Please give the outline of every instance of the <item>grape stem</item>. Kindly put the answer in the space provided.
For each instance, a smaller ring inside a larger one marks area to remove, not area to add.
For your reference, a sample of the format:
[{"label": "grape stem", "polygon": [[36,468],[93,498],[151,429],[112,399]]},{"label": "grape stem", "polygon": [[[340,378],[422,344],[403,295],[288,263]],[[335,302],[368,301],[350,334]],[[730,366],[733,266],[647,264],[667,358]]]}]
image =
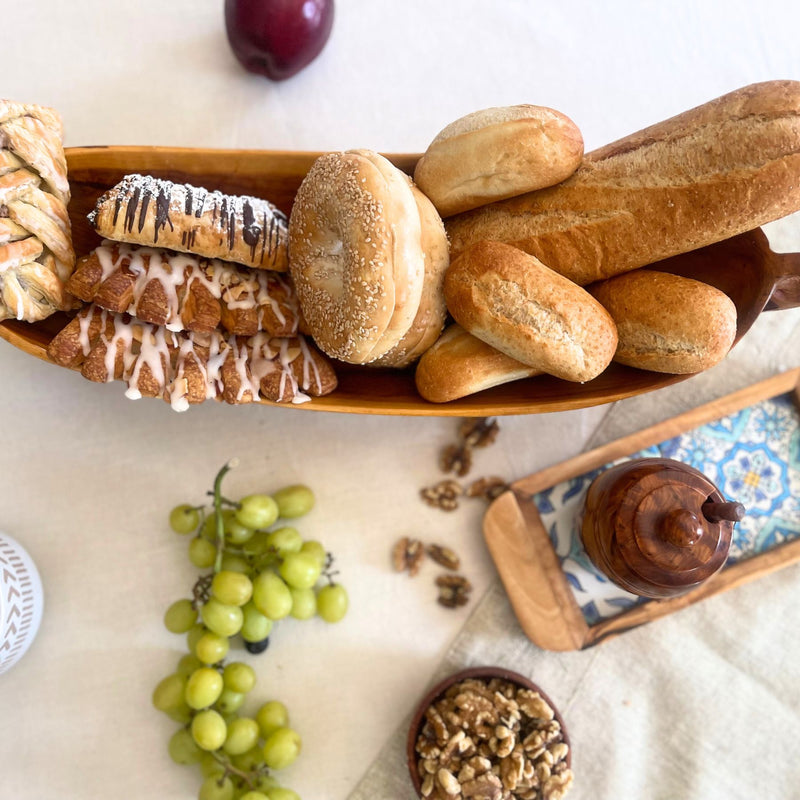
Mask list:
[{"label": "grape stem", "polygon": [[192,605],[197,611],[208,601],[210,588],[212,580],[212,575],[205,575],[198,577],[192,589],[193,599]]},{"label": "grape stem", "polygon": [[224,520],[221,512],[223,499],[221,492],[222,481],[227,472],[238,464],[238,459],[232,459],[221,468],[217,474],[215,479],[213,487],[216,530],[216,542],[217,550],[214,568],[215,574],[221,571],[223,553],[225,544],[224,533]]},{"label": "grape stem", "polygon": [[[237,509],[241,508],[241,503],[230,499],[224,496],[220,495],[220,501],[221,503],[231,507]],[[211,496],[215,496],[215,491],[208,491],[207,494]]]},{"label": "grape stem", "polygon": [[222,776],[221,780],[229,774],[237,775],[247,786],[249,790],[254,790],[253,774],[239,769],[235,767],[224,757],[217,752],[212,751],[212,756],[219,764],[223,766],[225,771]]},{"label": "grape stem", "polygon": [[334,577],[341,572],[338,570],[333,570],[334,557],[332,553],[328,552],[326,555],[326,560],[320,575],[327,579],[330,585],[334,585],[335,583]]}]

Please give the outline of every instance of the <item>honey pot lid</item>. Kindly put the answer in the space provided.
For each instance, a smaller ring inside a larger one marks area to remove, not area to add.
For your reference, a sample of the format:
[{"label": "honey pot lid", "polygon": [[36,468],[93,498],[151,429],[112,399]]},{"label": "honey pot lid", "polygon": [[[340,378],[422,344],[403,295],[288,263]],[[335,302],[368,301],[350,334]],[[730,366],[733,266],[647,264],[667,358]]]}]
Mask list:
[{"label": "honey pot lid", "polygon": [[623,559],[630,570],[652,584],[667,586],[688,586],[702,582],[720,569],[728,556],[734,521],[741,518],[745,509],[738,503],[727,503],[715,485],[702,473],[683,463],[667,459],[649,459],[629,485],[620,506],[615,529],[615,539]]}]

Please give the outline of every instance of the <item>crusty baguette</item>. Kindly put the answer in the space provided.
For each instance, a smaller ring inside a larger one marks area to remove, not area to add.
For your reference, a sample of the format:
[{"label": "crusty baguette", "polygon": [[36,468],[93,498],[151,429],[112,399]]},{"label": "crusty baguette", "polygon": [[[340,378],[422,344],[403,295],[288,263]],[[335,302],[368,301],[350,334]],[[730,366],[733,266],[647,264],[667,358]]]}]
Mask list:
[{"label": "crusty baguette", "polygon": [[483,241],[463,252],[451,264],[445,279],[445,297],[448,308],[457,322],[476,337],[523,364],[566,380],[580,382],[591,380],[602,372],[612,360],[617,344],[616,328],[610,315],[588,292],[545,266],[534,257],[503,243]]},{"label": "crusty baguette", "polygon": [[453,215],[485,204],[556,184],[571,175],[579,166],[583,153],[583,138],[575,123],[563,114],[550,108],[532,105],[517,105],[476,111],[449,124],[433,140],[415,168],[414,181],[432,201],[442,216]]},{"label": "crusty baguette", "polygon": [[579,171],[559,185],[476,209],[448,220],[447,228],[451,241],[451,258],[476,241],[490,239],[511,244],[536,256],[547,266],[583,285],[728,238],[800,209],[800,81],[775,81],[750,85],[587,154]]},{"label": "crusty baguette", "polygon": [[614,360],[625,365],[652,371],[679,374],[691,374],[707,369],[722,360],[731,348],[735,337],[737,320],[736,307],[729,297],[716,288],[692,279],[647,269],[638,269],[593,285],[587,289],[610,313],[617,326],[619,340]]},{"label": "crusty baguette", "polygon": [[521,363],[502,353],[469,333],[457,324],[452,324],[444,332],[434,345],[423,354],[416,367],[415,382],[420,395],[428,401],[439,403],[448,402],[496,386],[538,374],[537,369]]}]

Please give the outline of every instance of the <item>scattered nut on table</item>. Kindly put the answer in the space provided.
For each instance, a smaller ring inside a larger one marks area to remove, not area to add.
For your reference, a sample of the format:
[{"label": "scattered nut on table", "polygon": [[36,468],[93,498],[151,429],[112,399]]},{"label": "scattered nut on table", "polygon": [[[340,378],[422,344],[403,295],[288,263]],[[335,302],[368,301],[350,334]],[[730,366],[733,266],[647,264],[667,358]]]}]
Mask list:
[{"label": "scattered nut on table", "polygon": [[430,544],[426,549],[427,554],[433,561],[447,569],[455,571],[459,569],[460,563],[460,557],[450,548],[435,544]]},{"label": "scattered nut on table", "polygon": [[466,419],[459,425],[459,441],[455,444],[448,445],[441,452],[439,464],[443,472],[448,473],[452,472],[460,477],[467,475],[472,467],[472,452],[473,448],[485,447],[493,443],[498,435],[499,429],[498,423],[491,418]]},{"label": "scattered nut on table", "polygon": [[418,573],[425,555],[425,549],[423,543],[419,540],[408,537],[402,537],[394,546],[392,552],[392,563],[395,570],[399,572],[408,571],[409,575],[413,577]]},{"label": "scattered nut on table", "polygon": [[466,495],[469,497],[476,497],[484,499],[491,502],[510,488],[505,480],[499,477],[493,476],[478,479],[472,482],[466,489]]},{"label": "scattered nut on table", "polygon": [[442,471],[446,473],[453,472],[458,476],[462,477],[468,474],[472,466],[472,458],[471,449],[462,444],[447,445],[442,451],[440,458],[440,466]]},{"label": "scattered nut on table", "polygon": [[485,447],[493,444],[496,439],[499,432],[499,426],[496,420],[492,418],[476,418],[474,419],[467,419],[462,422],[459,429],[459,433],[465,445],[470,448],[477,447]]},{"label": "scattered nut on table", "polygon": [[450,479],[446,479],[436,484],[420,490],[420,494],[423,500],[429,505],[448,511],[455,510],[458,506],[458,497],[463,494],[463,489],[457,481]]},{"label": "scattered nut on table", "polygon": [[553,710],[540,694],[505,680],[495,678],[490,680],[467,679],[452,686],[426,710],[416,744],[422,796],[431,800],[561,800],[572,786],[574,776],[567,764],[569,749]]},{"label": "scattered nut on table", "polygon": [[472,586],[468,579],[461,575],[446,574],[438,576],[435,583],[439,588],[439,595],[436,601],[441,605],[448,608],[454,608],[463,606],[468,603],[470,594],[472,590]]}]

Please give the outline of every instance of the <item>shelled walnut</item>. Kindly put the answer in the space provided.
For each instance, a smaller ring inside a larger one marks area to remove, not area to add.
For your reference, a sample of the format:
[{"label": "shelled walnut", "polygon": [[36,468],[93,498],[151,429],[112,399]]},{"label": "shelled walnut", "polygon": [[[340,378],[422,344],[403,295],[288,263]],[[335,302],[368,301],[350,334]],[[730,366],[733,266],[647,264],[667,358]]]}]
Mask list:
[{"label": "shelled walnut", "polygon": [[497,422],[490,418],[465,419],[459,426],[459,439],[457,443],[445,447],[440,456],[440,466],[443,472],[448,473],[452,472],[460,477],[467,475],[472,468],[472,449],[489,446],[495,441],[499,431],[499,426]]},{"label": "shelled walnut", "polygon": [[420,491],[421,498],[429,505],[448,511],[455,510],[458,506],[458,498],[463,493],[463,489],[457,481],[450,479],[446,479],[430,487],[425,488]]},{"label": "shelled walnut", "polygon": [[[459,477],[464,477],[471,471],[473,458],[472,453],[474,448],[486,447],[495,441],[499,432],[498,422],[490,418],[480,418],[463,420],[459,427],[459,439],[457,443],[448,445],[441,452],[439,462],[440,469],[446,473],[452,473]],[[491,502],[510,487],[502,478],[491,476],[472,481],[466,488],[454,479],[446,479],[421,490],[420,494],[423,500],[430,505],[448,511],[454,511],[458,506],[460,496],[480,498]]]},{"label": "shelled walnut", "polygon": [[453,571],[458,570],[460,563],[460,557],[450,548],[436,544],[429,544],[426,549],[428,556],[439,565],[449,570]]},{"label": "shelled walnut", "polygon": [[436,580],[436,584],[439,589],[438,603],[447,608],[455,608],[463,606],[468,603],[472,589],[472,585],[467,578],[461,575],[445,574],[447,575],[440,575]]},{"label": "shelled walnut", "polygon": [[477,479],[472,482],[468,487],[465,493],[469,497],[473,497],[482,498],[490,502],[498,497],[509,488],[508,484],[501,478],[494,476]]},{"label": "shelled walnut", "polygon": [[402,537],[394,546],[392,552],[392,563],[395,570],[399,572],[407,571],[412,578],[418,573],[425,555],[425,548],[422,542],[419,540],[407,537]]},{"label": "shelled walnut", "polygon": [[539,693],[504,679],[467,678],[451,686],[425,710],[415,747],[422,796],[428,800],[561,800],[572,785],[573,775],[568,763],[569,748],[554,710]]}]

